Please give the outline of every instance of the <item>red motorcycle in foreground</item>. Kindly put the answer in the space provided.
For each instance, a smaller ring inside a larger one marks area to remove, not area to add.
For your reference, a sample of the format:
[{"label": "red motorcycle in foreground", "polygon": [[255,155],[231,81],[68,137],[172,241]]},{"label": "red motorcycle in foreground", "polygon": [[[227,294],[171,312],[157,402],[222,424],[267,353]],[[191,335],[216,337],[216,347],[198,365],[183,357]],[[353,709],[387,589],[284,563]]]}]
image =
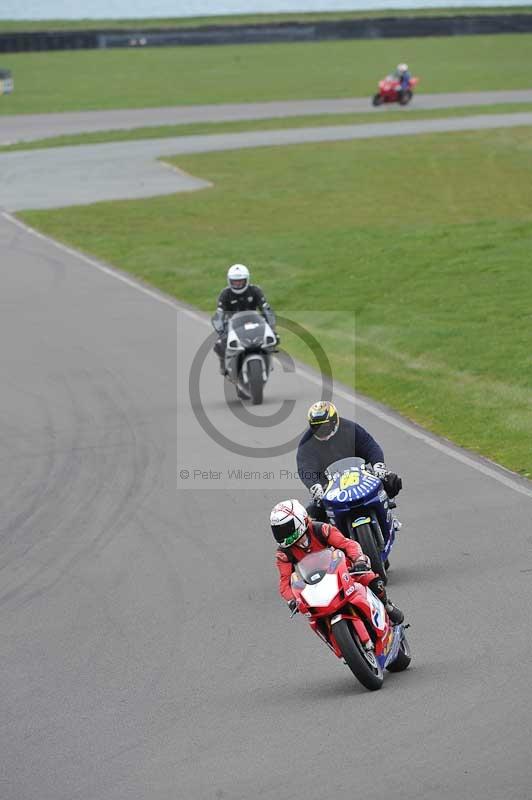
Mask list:
[{"label": "red motorcycle in foreground", "polygon": [[410,665],[411,655],[403,624],[392,625],[383,604],[369,588],[354,580],[353,576],[361,573],[349,568],[343,551],[329,548],[308,555],[295,565],[291,586],[299,612],[308,618],[311,628],[322,639],[338,658],[343,659],[355,676],[367,689],[376,690],[381,688],[385,669],[391,672],[403,671]]},{"label": "red motorcycle in foreground", "polygon": [[420,80],[416,77],[410,78],[408,88],[400,91],[401,82],[391,74],[379,82],[379,91],[373,96],[372,101],[373,106],[379,106],[385,103],[393,103],[397,102],[401,105],[407,105],[411,100],[413,96],[413,90]]}]

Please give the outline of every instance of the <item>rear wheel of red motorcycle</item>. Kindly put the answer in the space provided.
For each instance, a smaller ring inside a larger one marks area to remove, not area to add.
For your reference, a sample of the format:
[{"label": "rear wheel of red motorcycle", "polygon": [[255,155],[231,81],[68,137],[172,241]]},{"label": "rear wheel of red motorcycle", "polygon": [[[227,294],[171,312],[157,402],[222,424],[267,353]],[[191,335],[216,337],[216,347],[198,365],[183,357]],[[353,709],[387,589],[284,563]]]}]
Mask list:
[{"label": "rear wheel of red motorcycle", "polygon": [[377,660],[373,650],[366,651],[359,641],[350,623],[343,619],[333,625],[332,632],[344,659],[356,678],[369,690],[377,690],[381,688],[383,681],[383,672]]},{"label": "rear wheel of red motorcycle", "polygon": [[405,90],[402,94],[399,100],[399,104],[404,106],[408,104],[412,98],[413,96],[412,91],[409,90]]},{"label": "rear wheel of red motorcycle", "polygon": [[395,660],[387,666],[389,672],[400,672],[407,669],[411,662],[411,652],[408,641],[405,635],[403,634],[398,654]]},{"label": "rear wheel of red motorcycle", "polygon": [[379,106],[383,104],[384,100],[384,99],[381,94],[378,93],[373,96],[372,101],[373,106]]}]

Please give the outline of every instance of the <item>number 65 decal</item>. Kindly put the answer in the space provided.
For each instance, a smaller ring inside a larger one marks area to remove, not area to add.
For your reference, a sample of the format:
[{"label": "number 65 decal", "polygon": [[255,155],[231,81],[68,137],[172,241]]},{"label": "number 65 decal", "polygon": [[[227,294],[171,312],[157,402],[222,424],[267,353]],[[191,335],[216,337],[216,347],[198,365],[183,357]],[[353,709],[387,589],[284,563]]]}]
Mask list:
[{"label": "number 65 decal", "polygon": [[347,473],[343,474],[340,479],[340,489],[344,490],[351,486],[357,486],[360,481],[360,472],[357,470]]}]

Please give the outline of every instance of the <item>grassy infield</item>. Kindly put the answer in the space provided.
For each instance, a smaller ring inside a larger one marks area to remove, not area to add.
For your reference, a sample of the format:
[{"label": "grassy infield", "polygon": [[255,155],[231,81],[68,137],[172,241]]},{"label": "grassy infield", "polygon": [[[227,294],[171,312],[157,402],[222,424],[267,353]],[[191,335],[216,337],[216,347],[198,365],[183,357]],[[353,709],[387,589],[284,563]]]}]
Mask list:
[{"label": "grassy infield", "polygon": [[[532,474],[530,447],[532,393],[530,383],[532,268],[532,131],[520,129],[278,148],[181,157],[174,162],[187,171],[213,181],[213,189],[193,194],[21,214],[28,223],[94,254],[201,308],[211,309],[227,265],[235,260],[247,262],[275,305],[285,315],[317,309],[327,312],[327,327],[318,324],[316,331],[327,347],[337,377],[350,382],[356,358],[356,388],[392,406],[431,429],[528,475]],[[532,62],[531,36],[501,36],[446,39],[184,49],[158,51],[64,54],[62,76],[51,90],[65,107],[93,107],[92,87],[108,56],[120,65],[119,92],[113,81],[103,91],[101,106],[145,105],[147,95],[158,104],[305,97],[346,96],[371,92],[376,77],[400,58],[408,57],[430,91],[529,87]],[[149,95],[149,74],[135,83],[147,63],[175,63],[174,74],[186,73],[186,81],[167,82]],[[20,68],[39,56],[43,72],[57,60],[56,54],[18,57]],[[136,79],[125,94],[123,76]],[[353,317],[356,323],[356,343],[352,340]]]},{"label": "grassy infield", "polygon": [[370,96],[374,93],[378,79],[402,60],[407,60],[422,80],[420,89],[429,92],[524,88],[530,87],[531,48],[532,34],[463,37],[281,44],[265,44],[210,47],[154,48],[133,51],[116,49],[93,51],[5,54],[0,58],[0,65],[13,71],[16,89],[13,95],[0,98],[0,114],[36,113],[190,104],[248,102],[334,97]]}]

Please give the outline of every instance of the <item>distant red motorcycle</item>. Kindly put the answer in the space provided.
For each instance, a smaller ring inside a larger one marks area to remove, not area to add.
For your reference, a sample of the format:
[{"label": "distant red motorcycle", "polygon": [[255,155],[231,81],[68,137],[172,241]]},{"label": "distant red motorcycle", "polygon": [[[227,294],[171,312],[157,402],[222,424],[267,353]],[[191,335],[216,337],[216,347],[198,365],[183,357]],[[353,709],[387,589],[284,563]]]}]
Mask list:
[{"label": "distant red motorcycle", "polygon": [[419,78],[413,77],[410,79],[408,88],[404,90],[400,91],[400,80],[390,75],[379,82],[379,91],[373,96],[372,101],[373,106],[379,106],[385,103],[392,103],[397,102],[401,105],[407,105],[411,100],[413,96],[413,90],[419,82]]},{"label": "distant red motorcycle", "polygon": [[410,664],[411,656],[403,624],[391,625],[386,609],[382,603],[370,589],[353,578],[359,572],[349,567],[343,551],[329,548],[308,555],[295,565],[291,586],[300,613],[308,618],[311,628],[322,639],[338,658],[343,659],[358,680],[369,690],[381,689],[385,669],[391,672],[398,672],[406,669]]}]

